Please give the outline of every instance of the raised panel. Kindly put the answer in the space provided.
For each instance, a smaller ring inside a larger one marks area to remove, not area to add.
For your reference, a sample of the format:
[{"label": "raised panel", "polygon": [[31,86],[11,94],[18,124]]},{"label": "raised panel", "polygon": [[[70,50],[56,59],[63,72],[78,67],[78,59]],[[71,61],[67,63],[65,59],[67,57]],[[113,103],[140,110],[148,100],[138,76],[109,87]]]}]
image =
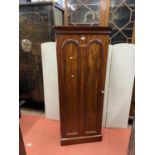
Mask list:
[{"label": "raised panel", "polygon": [[87,51],[86,61],[87,61],[85,77],[85,93],[84,112],[84,130],[85,134],[94,134],[98,132],[98,114],[100,109],[99,108],[101,103],[100,102],[101,81],[102,76],[101,75],[102,71],[103,59],[103,45],[101,41],[97,40],[92,40],[87,44],[87,48],[86,53]]},{"label": "raised panel", "polygon": [[62,46],[63,64],[63,69],[62,67],[63,73],[63,88],[62,86],[63,92],[63,117],[65,124],[64,128],[65,130],[64,135],[69,137],[70,136],[75,136],[79,135],[80,131],[78,123],[79,123],[79,109],[78,105],[80,101],[79,102],[80,96],[79,98],[80,86],[80,53],[79,44],[77,41],[73,40],[66,40]]}]

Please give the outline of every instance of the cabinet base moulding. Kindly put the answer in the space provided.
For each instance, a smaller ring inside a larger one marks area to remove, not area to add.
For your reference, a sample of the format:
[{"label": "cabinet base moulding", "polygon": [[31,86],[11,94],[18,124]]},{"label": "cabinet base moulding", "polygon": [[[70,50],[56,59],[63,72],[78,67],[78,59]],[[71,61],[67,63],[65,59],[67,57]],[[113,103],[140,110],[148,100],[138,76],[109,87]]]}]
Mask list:
[{"label": "cabinet base moulding", "polygon": [[102,141],[102,135],[95,135],[91,136],[85,136],[81,137],[67,138],[61,138],[61,144],[62,146],[66,145],[77,144],[84,143],[88,143],[93,142]]}]

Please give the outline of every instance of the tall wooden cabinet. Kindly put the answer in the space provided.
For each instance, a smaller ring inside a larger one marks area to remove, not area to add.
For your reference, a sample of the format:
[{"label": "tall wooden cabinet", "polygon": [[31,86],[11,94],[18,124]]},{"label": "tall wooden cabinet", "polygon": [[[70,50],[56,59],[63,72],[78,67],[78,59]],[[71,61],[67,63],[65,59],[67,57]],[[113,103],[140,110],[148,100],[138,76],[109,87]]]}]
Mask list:
[{"label": "tall wooden cabinet", "polygon": [[100,141],[102,140],[101,128],[102,116],[103,103],[106,68],[108,50],[109,36],[111,29],[107,27],[80,27],[58,26],[55,27],[57,46],[57,56],[58,68],[59,88],[60,109],[61,131],[61,145],[66,145],[70,144],[87,142]]}]

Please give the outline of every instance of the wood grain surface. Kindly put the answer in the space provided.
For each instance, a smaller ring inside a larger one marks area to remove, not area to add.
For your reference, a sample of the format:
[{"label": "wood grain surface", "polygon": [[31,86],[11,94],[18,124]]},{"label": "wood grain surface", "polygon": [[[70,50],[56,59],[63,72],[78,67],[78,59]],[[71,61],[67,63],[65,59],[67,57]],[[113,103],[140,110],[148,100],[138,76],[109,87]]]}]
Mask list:
[{"label": "wood grain surface", "polygon": [[108,35],[110,32],[110,28],[100,27],[91,28],[81,27],[55,27],[57,43],[57,57],[58,67],[59,89],[60,110],[61,132],[61,144],[64,145],[78,143],[87,142],[98,141],[102,140],[101,128],[102,116],[103,103],[106,68],[108,48]]}]

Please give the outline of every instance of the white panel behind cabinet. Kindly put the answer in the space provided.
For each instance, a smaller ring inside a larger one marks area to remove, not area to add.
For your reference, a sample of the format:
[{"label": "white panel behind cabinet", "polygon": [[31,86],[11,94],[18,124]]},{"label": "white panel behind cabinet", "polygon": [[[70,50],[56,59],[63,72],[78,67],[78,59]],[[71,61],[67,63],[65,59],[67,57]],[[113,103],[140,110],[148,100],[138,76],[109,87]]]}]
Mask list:
[{"label": "white panel behind cabinet", "polygon": [[111,61],[112,49],[112,45],[109,45],[108,52],[107,64],[106,71],[105,87],[104,100],[103,110],[102,123],[102,127],[106,127],[106,119],[107,115],[108,101],[108,93],[109,81],[110,73]]},{"label": "white panel behind cabinet", "polygon": [[134,78],[135,73],[134,69],[135,67],[135,63],[134,54],[135,56],[134,49],[134,45],[132,44],[128,44],[125,43],[121,44],[113,45],[112,49],[111,64],[110,74],[109,77],[107,101],[107,112],[106,123],[106,127],[117,128],[126,128],[128,123],[129,112],[130,108],[132,93]]},{"label": "white panel behind cabinet", "polygon": [[52,119],[59,120],[59,104],[58,89],[58,85],[57,66],[56,49],[56,43],[54,42],[46,42],[48,43],[43,43],[41,44],[42,60],[43,75],[44,91],[45,108],[45,112],[46,118]]}]

